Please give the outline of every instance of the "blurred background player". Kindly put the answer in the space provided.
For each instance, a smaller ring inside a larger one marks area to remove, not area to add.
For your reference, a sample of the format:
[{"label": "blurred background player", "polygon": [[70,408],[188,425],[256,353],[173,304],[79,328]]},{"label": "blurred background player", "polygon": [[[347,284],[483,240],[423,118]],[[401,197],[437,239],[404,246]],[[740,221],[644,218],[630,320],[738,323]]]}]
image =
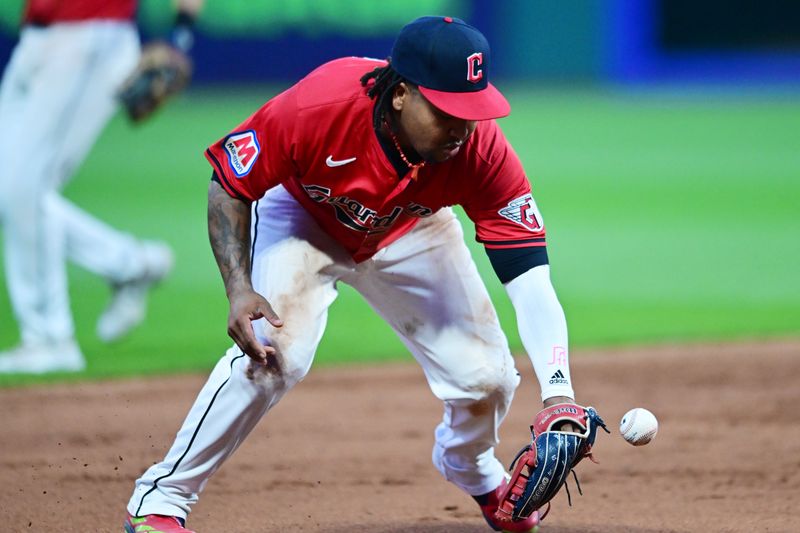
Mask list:
[{"label": "blurred background player", "polygon": [[[21,345],[0,354],[0,373],[38,373],[82,370],[86,363],[77,342],[69,302],[66,265],[67,259],[104,278],[112,288],[112,299],[97,321],[96,334],[107,343],[121,337],[144,320],[148,290],[170,272],[173,262],[172,251],[165,243],[139,240],[98,220],[63,197],[59,192],[78,168],[117,108],[117,92],[136,66],[141,51],[135,20],[137,0],[29,0],[25,6],[20,37],[4,73],[0,93],[0,191],[0,219],[4,234],[5,274],[13,310],[20,329]],[[172,42],[187,49],[191,42],[191,26],[204,0],[176,0],[177,18]]]}]

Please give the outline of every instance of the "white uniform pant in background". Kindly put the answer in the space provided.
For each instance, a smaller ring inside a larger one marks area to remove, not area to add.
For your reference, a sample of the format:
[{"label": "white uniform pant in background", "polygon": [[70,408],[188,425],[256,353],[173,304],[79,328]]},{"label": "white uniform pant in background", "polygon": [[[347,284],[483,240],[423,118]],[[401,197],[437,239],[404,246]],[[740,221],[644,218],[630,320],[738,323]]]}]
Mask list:
[{"label": "white uniform pant in background", "polygon": [[4,74],[0,94],[0,220],[4,231],[4,253],[7,284],[14,312],[19,323],[23,343],[55,342],[71,338],[74,330],[69,304],[65,262],[67,258],[113,282],[121,282],[136,276],[141,268],[135,255],[137,243],[132,237],[116,231],[82,211],[59,195],[59,191],[80,165],[116,108],[115,93],[134,68],[139,57],[139,40],[133,23],[110,21],[91,21],[24,28]]},{"label": "white uniform pant in background", "polygon": [[328,309],[337,296],[336,284],[339,280],[356,288],[397,333],[421,365],[433,393],[444,402],[444,418],[435,431],[433,462],[443,475],[472,496],[494,490],[504,478],[505,469],[494,456],[498,427],[508,411],[519,377],[492,304],[463,239],[462,229],[451,209],[444,209],[422,221],[409,233],[379,252],[372,258],[358,264],[316,224],[312,218],[281,186],[268,192],[255,209],[252,283],[257,291],[264,295],[285,323],[279,330],[261,320],[254,324],[258,336],[278,350],[267,367],[256,366],[235,346],[220,360],[189,413],[164,461],[149,468],[137,482],[127,510],[133,515],[162,514],[185,518],[211,475],[231,455],[264,414],[307,374],[325,327]]}]

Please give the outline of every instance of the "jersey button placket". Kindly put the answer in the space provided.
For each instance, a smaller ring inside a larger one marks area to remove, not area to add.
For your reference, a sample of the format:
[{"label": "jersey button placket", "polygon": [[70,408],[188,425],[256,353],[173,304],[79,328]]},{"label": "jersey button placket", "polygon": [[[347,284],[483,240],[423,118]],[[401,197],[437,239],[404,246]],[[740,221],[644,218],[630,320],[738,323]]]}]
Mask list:
[{"label": "jersey button placket", "polygon": [[[405,175],[394,187],[389,194],[385,196],[384,200],[378,208],[373,223],[374,224],[379,218],[391,215],[393,208],[402,206],[392,206],[390,203],[403,193],[412,181],[410,175]],[[373,250],[389,228],[395,222],[393,221],[385,229],[385,231],[377,231],[371,230],[364,235],[359,246],[359,251]],[[387,206],[392,208],[387,210]],[[390,182],[394,180],[386,180]],[[399,217],[401,213],[397,215]]]}]

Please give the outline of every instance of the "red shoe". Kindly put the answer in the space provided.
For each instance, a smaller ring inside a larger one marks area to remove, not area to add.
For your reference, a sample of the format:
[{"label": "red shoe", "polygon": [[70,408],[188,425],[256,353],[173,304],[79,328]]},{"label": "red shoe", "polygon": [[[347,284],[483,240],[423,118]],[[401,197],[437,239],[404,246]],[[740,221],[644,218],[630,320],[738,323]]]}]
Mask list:
[{"label": "red shoe", "polygon": [[183,523],[177,517],[158,515],[148,515],[140,517],[135,517],[129,514],[124,523],[125,533],[196,533],[183,527]]},{"label": "red shoe", "polygon": [[[540,521],[539,511],[534,512],[531,516],[523,520],[508,521],[499,519],[496,515],[499,506],[500,496],[505,489],[507,482],[504,480],[494,491],[489,493],[479,500],[479,505],[485,520],[490,527],[495,531],[506,533],[534,533],[538,531],[538,525]],[[486,504],[480,504],[480,500],[485,498]]]}]

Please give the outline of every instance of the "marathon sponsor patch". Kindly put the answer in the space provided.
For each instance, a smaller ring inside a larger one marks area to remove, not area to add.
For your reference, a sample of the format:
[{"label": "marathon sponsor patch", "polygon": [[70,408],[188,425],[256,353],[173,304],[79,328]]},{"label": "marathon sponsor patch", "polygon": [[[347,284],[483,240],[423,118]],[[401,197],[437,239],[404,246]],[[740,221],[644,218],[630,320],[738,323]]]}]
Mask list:
[{"label": "marathon sponsor patch", "polygon": [[251,130],[231,134],[223,141],[223,146],[227,155],[230,166],[237,178],[241,178],[249,173],[260,152],[260,148],[255,131]]},{"label": "marathon sponsor patch", "polygon": [[499,210],[498,213],[505,218],[527,229],[532,232],[539,232],[543,229],[544,225],[542,217],[531,194],[530,193],[513,200],[505,207]]}]

